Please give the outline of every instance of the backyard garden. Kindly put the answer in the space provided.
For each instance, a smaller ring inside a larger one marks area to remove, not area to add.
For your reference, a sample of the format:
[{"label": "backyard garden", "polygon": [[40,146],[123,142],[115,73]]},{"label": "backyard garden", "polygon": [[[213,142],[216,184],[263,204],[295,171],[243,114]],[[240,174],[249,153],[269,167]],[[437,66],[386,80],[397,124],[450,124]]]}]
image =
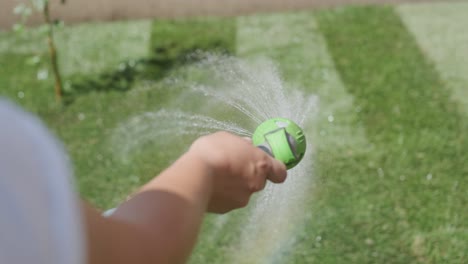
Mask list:
[{"label": "backyard garden", "polygon": [[[224,129],[249,135],[263,118],[289,112],[303,127],[309,143],[305,160],[289,173],[290,184],[272,186],[256,196],[252,205],[231,214],[207,216],[190,263],[468,263],[468,30],[468,3],[429,3],[385,6],[348,6],[325,9],[270,13],[233,17],[206,17],[125,21],[57,26],[53,32],[64,93],[57,99],[54,90],[54,77],[45,33],[36,28],[0,32],[0,96],[12,101],[39,117],[62,142],[72,161],[76,187],[82,197],[103,210],[116,206],[140,186],[163,170],[188,148],[193,140],[202,134]],[[264,115],[248,114],[255,110],[264,111]]]}]

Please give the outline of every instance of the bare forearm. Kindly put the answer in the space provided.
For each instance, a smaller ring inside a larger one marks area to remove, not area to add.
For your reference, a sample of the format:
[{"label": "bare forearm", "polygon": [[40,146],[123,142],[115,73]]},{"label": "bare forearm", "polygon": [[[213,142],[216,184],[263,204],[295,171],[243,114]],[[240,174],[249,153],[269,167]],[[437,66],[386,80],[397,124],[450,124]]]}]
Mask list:
[{"label": "bare forearm", "polygon": [[120,206],[114,215],[115,218],[131,222],[146,230],[153,235],[158,244],[158,250],[176,258],[171,258],[171,263],[177,263],[184,260],[189,254],[196,241],[197,234],[206,210],[211,190],[211,177],[210,172],[204,164],[189,154],[185,154],[174,164],[142,188],[142,192],[132,199]]},{"label": "bare forearm", "polygon": [[[116,234],[110,234],[115,239],[127,239],[136,243],[127,243],[125,248],[117,245],[121,250],[119,254],[124,254],[135,263],[181,263],[185,261],[190,253],[196,241],[197,235],[206,210],[211,191],[211,177],[209,169],[195,157],[186,154],[164,172],[143,187],[141,191],[128,201],[122,204],[108,221],[113,221],[115,226],[121,225],[122,230],[127,230],[121,238],[115,237],[120,231],[116,229]],[[140,262],[136,262],[136,257],[143,256]],[[149,246],[141,248],[142,241]]]},{"label": "bare forearm", "polygon": [[267,179],[277,183],[283,182],[286,177],[286,166],[274,159],[244,139],[225,132],[219,132],[197,139],[192,145],[189,151],[174,164],[149,183],[142,187],[141,191],[131,199],[120,206],[111,218],[102,218],[98,212],[85,205],[85,212],[88,236],[89,264],[111,263],[115,264],[124,263],[142,264],[147,263],[181,263],[186,261],[195,243],[205,212],[224,213],[245,206],[249,201],[251,194],[264,188]]}]

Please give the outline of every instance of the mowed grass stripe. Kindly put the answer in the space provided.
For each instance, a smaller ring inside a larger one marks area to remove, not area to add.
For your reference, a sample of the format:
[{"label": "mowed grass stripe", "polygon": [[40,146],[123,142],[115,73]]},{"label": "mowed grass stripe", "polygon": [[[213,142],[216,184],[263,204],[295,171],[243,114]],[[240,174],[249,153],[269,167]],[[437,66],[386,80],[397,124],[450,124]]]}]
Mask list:
[{"label": "mowed grass stripe", "polygon": [[[381,188],[372,191],[360,201],[376,209],[367,217],[354,219],[348,226],[354,228],[357,236],[366,231],[369,236],[358,249],[373,248],[372,257],[379,258],[387,263],[392,262],[411,261],[459,263],[466,261],[466,251],[468,236],[466,220],[468,216],[466,209],[467,199],[466,193],[468,170],[466,163],[468,159],[468,127],[458,110],[458,106],[450,99],[451,95],[432,64],[424,57],[412,35],[407,31],[397,14],[389,7],[355,7],[322,12],[318,15],[320,27],[326,37],[329,48],[346,87],[355,97],[356,103],[361,109],[358,120],[365,125],[368,138],[376,147]],[[352,259],[362,264],[364,260],[357,253]],[[382,191],[386,195],[375,200],[378,191]],[[376,180],[370,177],[368,184],[374,184]],[[369,226],[375,227],[368,231]]]},{"label": "mowed grass stripe", "polygon": [[[143,20],[139,21],[124,21],[109,23],[88,23],[77,25],[64,27],[56,32],[56,40],[59,53],[59,61],[62,72],[65,76],[72,75],[83,74],[91,75],[97,73],[116,69],[125,61],[147,57],[149,53],[148,45],[150,36],[151,24],[151,20]],[[42,44],[37,43],[38,47]]]},{"label": "mowed grass stripe", "polygon": [[[294,175],[301,177],[312,177],[313,185],[304,201],[303,211],[288,220],[298,224],[297,231],[290,236],[287,241],[272,241],[282,245],[277,249],[273,248],[271,253],[258,261],[262,263],[337,263],[347,258],[343,254],[354,236],[352,231],[347,232],[345,226],[349,219],[342,211],[347,211],[350,217],[353,211],[360,211],[360,205],[346,203],[349,199],[369,190],[369,186],[362,184],[363,179],[358,178],[369,170],[376,172],[374,168],[368,169],[367,164],[373,162],[369,144],[360,125],[355,123],[357,109],[353,104],[353,98],[346,91],[338,75],[323,38],[312,13],[290,13],[286,14],[261,15],[240,18],[238,24],[238,55],[245,58],[266,57],[277,63],[281,75],[287,88],[300,88],[306,93],[318,95],[319,101],[319,116],[311,116],[312,124],[304,128],[308,134],[308,140],[312,142],[314,154],[314,175]],[[349,187],[360,183],[359,191],[350,191]]]},{"label": "mowed grass stripe", "polygon": [[418,5],[412,4],[408,4],[400,6],[396,9],[408,29],[415,37],[419,45],[424,51],[427,56],[434,62],[437,69],[446,84],[452,91],[454,100],[458,101],[462,105],[464,113],[468,114],[468,14],[468,3],[428,3]]}]

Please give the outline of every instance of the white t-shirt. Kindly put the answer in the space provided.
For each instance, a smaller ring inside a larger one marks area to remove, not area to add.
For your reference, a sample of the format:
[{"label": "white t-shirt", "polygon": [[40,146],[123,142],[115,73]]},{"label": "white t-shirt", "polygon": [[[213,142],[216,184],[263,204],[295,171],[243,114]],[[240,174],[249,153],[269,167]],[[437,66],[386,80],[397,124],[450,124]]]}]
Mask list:
[{"label": "white t-shirt", "polygon": [[82,231],[82,223],[78,205],[78,199],[74,191],[72,181],[72,175],[65,152],[61,146],[38,119],[20,109],[16,106],[0,98],[0,264],[83,264],[85,259],[84,235]]}]

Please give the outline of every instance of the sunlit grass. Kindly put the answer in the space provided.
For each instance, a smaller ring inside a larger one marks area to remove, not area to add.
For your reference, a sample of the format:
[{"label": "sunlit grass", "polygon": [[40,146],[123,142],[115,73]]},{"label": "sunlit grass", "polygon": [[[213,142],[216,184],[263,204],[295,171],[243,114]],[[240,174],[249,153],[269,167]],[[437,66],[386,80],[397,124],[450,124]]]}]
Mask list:
[{"label": "sunlit grass", "polygon": [[[374,164],[367,169],[353,175],[348,187],[341,186],[343,193],[348,193],[345,199],[335,201],[337,209],[344,210],[333,218],[344,226],[347,238],[329,242],[333,253],[362,263],[374,261],[404,263],[419,261],[457,263],[463,263],[466,256],[462,245],[467,244],[466,223],[467,212],[462,209],[467,199],[465,191],[467,170],[466,162],[468,153],[467,120],[463,118],[446,85],[441,80],[435,68],[423,54],[413,37],[406,29],[397,14],[390,8],[367,7],[342,9],[318,14],[320,27],[326,38],[329,48],[347,89],[355,96],[355,105],[361,108],[357,121],[365,126],[367,138],[375,147],[372,152],[360,158],[355,166],[364,168],[370,160]],[[335,233],[330,225],[330,231]]]},{"label": "sunlit grass", "polygon": [[[421,33],[421,27],[407,28],[392,7],[347,7],[323,11],[251,16],[225,19],[166,20],[87,24],[65,28],[56,36],[67,85],[66,106],[60,107],[54,103],[53,82],[46,60],[46,45],[36,36],[19,38],[11,33],[0,33],[0,95],[15,101],[34,113],[38,114],[64,143],[73,161],[77,184],[83,197],[103,208],[114,206],[125,198],[127,194],[163,169],[186,148],[190,141],[183,139],[169,148],[159,149],[155,142],[147,144],[126,163],[116,158],[110,138],[118,125],[134,115],[184,103],[183,108],[197,111],[204,102],[192,97],[182,103],[179,96],[184,88],[167,81],[168,76],[191,79],[187,69],[193,61],[186,55],[198,49],[224,51],[245,59],[263,56],[275,61],[286,86],[319,96],[320,110],[308,130],[314,149],[314,182],[309,196],[304,202],[305,210],[297,233],[280,253],[271,255],[265,262],[288,263],[466,263],[468,239],[466,220],[468,165],[468,122],[453,94],[464,94],[460,85],[454,90],[447,72],[456,65],[457,70],[466,68],[468,64],[453,57],[431,52],[429,59],[422,50],[434,51],[434,45],[425,42],[430,33]],[[243,252],[232,252],[238,234],[232,231],[240,224],[237,217],[208,219],[193,259],[193,263],[219,263],[230,259],[228,255],[237,254],[241,259]],[[415,23],[411,18],[412,8],[398,9],[405,14],[407,24]],[[44,58],[33,66],[26,63],[35,54]],[[228,113],[220,111],[215,116],[228,119]],[[443,23],[456,24],[447,17]],[[232,228],[225,230],[216,226]]]}]

